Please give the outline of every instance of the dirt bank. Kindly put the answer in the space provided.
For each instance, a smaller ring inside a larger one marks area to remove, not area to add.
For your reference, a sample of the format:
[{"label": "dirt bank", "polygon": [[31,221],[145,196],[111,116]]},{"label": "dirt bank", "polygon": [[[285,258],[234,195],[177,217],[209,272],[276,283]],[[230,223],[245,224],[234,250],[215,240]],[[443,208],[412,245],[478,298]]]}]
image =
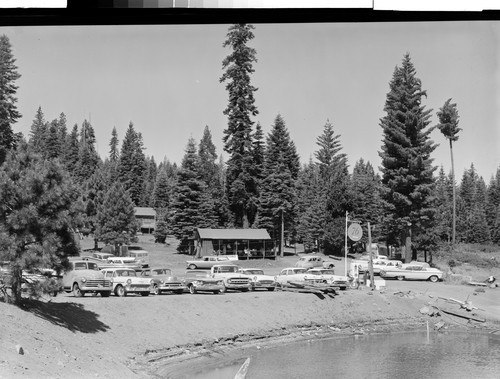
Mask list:
[{"label": "dirt bank", "polygon": [[[145,297],[135,296],[102,298],[98,296],[79,298],[64,294],[48,301],[35,302],[30,309],[22,310],[0,302],[0,370],[2,378],[110,378],[114,377],[129,378],[153,377],[168,364],[174,372],[182,363],[201,356],[216,357],[226,356],[232,349],[263,342],[268,337],[276,341],[288,341],[306,336],[326,334],[366,333],[425,325],[428,319],[432,325],[443,320],[448,325],[465,324],[466,320],[456,318],[430,317],[419,312],[422,306],[429,303],[443,305],[442,297],[463,300],[469,299],[478,310],[472,311],[488,321],[484,323],[472,322],[469,326],[500,329],[500,305],[497,300],[500,288],[476,292],[474,287],[448,285],[444,283],[389,282],[386,291],[348,290],[333,298],[328,297],[321,299],[311,294],[280,292],[229,293],[222,295],[166,295]],[[16,346],[23,347],[24,355],[18,354]],[[460,308],[456,303],[451,307]]]}]

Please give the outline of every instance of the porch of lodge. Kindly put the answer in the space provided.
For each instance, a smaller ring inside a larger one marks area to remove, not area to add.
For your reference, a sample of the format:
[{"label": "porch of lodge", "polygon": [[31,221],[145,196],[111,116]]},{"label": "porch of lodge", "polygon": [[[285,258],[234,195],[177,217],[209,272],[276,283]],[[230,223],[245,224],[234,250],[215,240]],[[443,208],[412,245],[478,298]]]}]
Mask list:
[{"label": "porch of lodge", "polygon": [[219,229],[197,228],[195,232],[194,240],[195,244],[195,256],[200,257],[210,255],[237,255],[239,260],[252,259],[276,259],[276,245],[265,229]]}]

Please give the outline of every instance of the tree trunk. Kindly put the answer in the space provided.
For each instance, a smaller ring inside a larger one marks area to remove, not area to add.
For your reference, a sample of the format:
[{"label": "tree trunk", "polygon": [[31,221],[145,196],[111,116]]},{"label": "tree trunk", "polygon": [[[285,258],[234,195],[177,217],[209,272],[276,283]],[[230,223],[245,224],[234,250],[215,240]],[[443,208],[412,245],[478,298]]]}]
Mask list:
[{"label": "tree trunk", "polygon": [[411,226],[408,226],[408,228],[405,235],[405,263],[410,263],[412,258],[411,239]]},{"label": "tree trunk", "polygon": [[453,204],[452,225],[452,243],[451,248],[452,246],[452,253],[453,252],[455,244],[456,238],[456,193],[455,182],[454,163],[452,145],[452,141],[450,138],[450,152],[451,156],[452,178],[452,193],[453,198],[452,200]]},{"label": "tree trunk", "polygon": [[18,306],[21,305],[22,301],[22,287],[21,289],[22,281],[22,270],[19,268],[12,268],[12,274],[11,283],[10,283],[13,301],[14,304]]}]

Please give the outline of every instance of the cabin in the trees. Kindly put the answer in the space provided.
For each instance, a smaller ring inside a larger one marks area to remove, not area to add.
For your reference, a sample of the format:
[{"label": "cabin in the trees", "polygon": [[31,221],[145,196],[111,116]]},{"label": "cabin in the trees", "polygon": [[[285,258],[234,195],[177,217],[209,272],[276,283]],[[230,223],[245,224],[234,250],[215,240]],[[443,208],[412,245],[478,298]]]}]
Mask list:
[{"label": "cabin in the trees", "polygon": [[276,255],[276,247],[268,233],[265,229],[219,229],[197,228],[194,234],[194,252],[197,257],[212,255],[227,255],[238,256],[238,259],[262,259],[266,258],[275,259]]},{"label": "cabin in the trees", "polygon": [[155,231],[156,221],[156,212],[153,208],[147,207],[135,207],[134,209],[136,218],[140,223],[140,232],[150,234]]}]

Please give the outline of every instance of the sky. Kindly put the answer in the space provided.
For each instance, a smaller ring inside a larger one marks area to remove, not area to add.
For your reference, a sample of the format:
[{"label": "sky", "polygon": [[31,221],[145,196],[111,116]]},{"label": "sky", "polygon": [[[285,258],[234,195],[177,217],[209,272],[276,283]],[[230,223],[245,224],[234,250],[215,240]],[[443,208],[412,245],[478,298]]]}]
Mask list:
[{"label": "sky", "polygon": [[[277,115],[282,116],[303,163],[307,163],[318,148],[316,142],[328,120],[339,136],[351,170],[360,158],[371,163],[377,171],[381,163],[382,130],[380,120],[395,67],[400,66],[405,53],[409,53],[427,96],[422,100],[427,109],[432,109],[431,126],[438,124],[436,113],[449,97],[457,104],[462,131],[453,146],[457,181],[472,165],[487,184],[500,166],[500,92],[499,51],[500,21],[448,21],[444,22],[398,22],[255,24],[254,39],[247,44],[256,49],[257,60],[251,80],[257,90],[254,101],[260,113],[252,120],[260,123],[267,136]],[[21,78],[17,80],[18,109],[23,116],[12,128],[28,137],[37,108],[41,107],[47,121],[57,118],[62,111],[66,114],[68,129],[89,119],[96,132],[98,153],[104,158],[108,155],[112,129],[116,127],[120,143],[130,122],[143,137],[145,153],[159,163],[164,159],[181,163],[189,137],[199,142],[205,126],[209,127],[218,154],[224,155],[222,137],[228,121],[223,112],[228,102],[228,94],[219,78],[223,75],[222,61],[231,51],[223,46],[229,24],[196,25],[31,26],[0,27],[0,33],[8,36]],[[439,144],[432,156],[436,166],[442,166],[447,174],[451,169],[449,143],[437,129],[431,133],[432,140]]]}]

